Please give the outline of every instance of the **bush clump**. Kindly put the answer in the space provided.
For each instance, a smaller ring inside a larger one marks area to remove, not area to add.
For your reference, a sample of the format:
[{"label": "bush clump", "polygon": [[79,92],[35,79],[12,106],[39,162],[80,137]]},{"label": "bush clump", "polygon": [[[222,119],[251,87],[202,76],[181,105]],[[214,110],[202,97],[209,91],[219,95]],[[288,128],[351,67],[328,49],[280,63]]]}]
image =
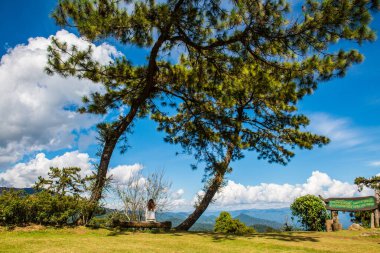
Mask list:
[{"label": "bush clump", "polygon": [[24,191],[10,189],[4,190],[0,192],[0,225],[7,226],[24,226],[31,223],[34,224],[59,226],[68,225],[83,225],[87,223],[91,212],[95,212],[100,210],[98,204],[90,202],[87,198],[83,196],[90,188],[92,178],[88,177],[82,178],[80,174],[80,168],[70,167],[61,169],[55,168],[51,168],[47,179],[40,177],[35,185],[35,192],[32,194],[28,194]]},{"label": "bush clump", "polygon": [[298,198],[291,204],[290,208],[294,216],[298,217],[298,220],[302,225],[305,230],[312,231],[323,231],[325,228],[325,222],[328,217],[328,214],[324,204],[321,199],[313,195],[306,195]]},{"label": "bush clump", "polygon": [[227,212],[221,212],[219,216],[216,220],[215,226],[214,227],[214,231],[218,233],[233,234],[239,235],[251,233],[255,233],[256,232],[254,228],[246,226],[245,224],[241,222],[237,219],[233,219],[231,215]]},{"label": "bush clump", "polygon": [[31,223],[35,224],[59,226],[68,225],[83,224],[85,219],[86,211],[89,207],[89,203],[86,199],[75,196],[63,195],[65,196],[55,195],[47,191],[42,191],[29,195],[22,191],[7,190],[2,192],[0,196],[0,225],[7,226],[24,226]]}]

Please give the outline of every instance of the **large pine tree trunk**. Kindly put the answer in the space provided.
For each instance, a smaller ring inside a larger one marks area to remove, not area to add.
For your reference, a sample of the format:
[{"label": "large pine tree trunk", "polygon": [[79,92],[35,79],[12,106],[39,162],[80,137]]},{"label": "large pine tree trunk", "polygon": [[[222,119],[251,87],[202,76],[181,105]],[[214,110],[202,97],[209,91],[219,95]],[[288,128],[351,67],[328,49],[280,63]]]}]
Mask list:
[{"label": "large pine tree trunk", "polygon": [[[164,33],[159,36],[150,53],[149,62],[147,70],[147,75],[145,85],[141,93],[138,98],[133,101],[131,108],[128,114],[121,120],[116,128],[110,134],[110,136],[107,136],[105,141],[99,165],[95,183],[91,196],[90,201],[97,204],[102,197],[102,193],[106,182],[109,163],[112,155],[117,143],[121,136],[125,131],[131,124],[141,106],[145,105],[148,98],[152,96],[152,93],[154,93],[156,81],[156,74],[158,70],[156,59],[160,48],[167,39],[168,34]],[[181,0],[177,5],[174,12],[175,14],[178,7],[182,4],[183,0]],[[93,210],[89,216],[92,217],[93,215]],[[171,29],[167,29],[168,32]]]},{"label": "large pine tree trunk", "polygon": [[[146,99],[150,96],[153,91],[154,83],[152,79],[152,82],[148,83],[145,87],[139,99],[135,100],[135,101],[132,105],[130,110],[127,116],[120,121],[119,125],[109,134],[112,136],[107,136],[104,145],[98,169],[94,186],[92,190],[92,194],[90,200],[93,203],[97,203],[102,197],[102,193],[106,183],[107,177],[107,173],[110,160],[115,148],[118,141],[123,134],[126,130],[131,124],[135,117],[140,107],[145,103]],[[93,213],[89,216],[92,217]]]},{"label": "large pine tree trunk", "polygon": [[117,143],[121,136],[130,125],[132,122],[138,110],[139,106],[134,106],[136,107],[132,107],[129,113],[123,120],[117,128],[112,134],[112,135],[105,138],[106,139],[104,144],[102,153],[99,165],[97,169],[98,169],[94,186],[92,190],[92,194],[90,200],[92,203],[96,203],[102,198],[102,194],[107,178],[107,173],[110,160]]},{"label": "large pine tree trunk", "polygon": [[216,165],[215,170],[216,171],[207,189],[205,194],[200,202],[196,207],[192,214],[189,215],[186,220],[176,227],[175,229],[185,231],[189,230],[205,211],[209,205],[212,201],[215,195],[220,188],[223,182],[225,174],[229,166],[234,148],[234,146],[230,145],[226,153],[225,160],[220,163]]},{"label": "large pine tree trunk", "polygon": [[96,179],[92,192],[90,200],[92,203],[96,203],[101,199],[104,186],[105,186],[107,175],[108,168],[109,164],[112,154],[117,142],[117,140],[110,143],[105,142],[98,169],[96,176]]},{"label": "large pine tree trunk", "polygon": [[[188,218],[174,229],[179,230],[185,231],[189,230],[205,211],[208,207],[217,192],[221,187],[224,180],[225,173],[227,172],[230,163],[232,159],[235,148],[235,143],[229,143],[227,149],[224,159],[219,163],[214,165],[214,169],[215,173],[213,178],[207,189],[205,194],[200,202],[196,207],[192,214],[189,215]],[[243,107],[239,107],[237,111],[238,114],[236,118],[237,122],[241,122],[243,115]],[[234,136],[238,137],[241,130],[241,125],[239,124],[235,127]]]},{"label": "large pine tree trunk", "polygon": [[175,228],[177,229],[175,230],[180,230],[185,231],[189,230],[205,211],[211,202],[219,188],[220,188],[224,178],[225,171],[221,173],[217,172],[211,182],[206,192],[201,201],[197,206],[193,213],[188,216],[188,218]]}]

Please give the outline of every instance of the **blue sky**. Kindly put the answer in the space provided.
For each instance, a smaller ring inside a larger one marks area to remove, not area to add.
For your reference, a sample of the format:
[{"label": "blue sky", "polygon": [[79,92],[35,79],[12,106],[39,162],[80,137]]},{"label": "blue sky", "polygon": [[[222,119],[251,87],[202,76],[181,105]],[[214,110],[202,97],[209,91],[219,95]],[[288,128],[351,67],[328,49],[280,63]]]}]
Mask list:
[{"label": "blue sky", "polygon": [[[365,43],[360,47],[350,43],[339,44],[345,48],[357,47],[365,55],[365,61],[361,64],[353,66],[345,77],[320,84],[318,90],[311,96],[305,98],[299,105],[300,111],[310,116],[312,122],[310,129],[319,133],[325,134],[333,140],[328,146],[310,151],[297,151],[295,158],[286,166],[269,164],[265,161],[258,161],[255,153],[246,153],[245,159],[232,163],[233,173],[228,176],[230,182],[226,190],[248,192],[258,189],[263,190],[270,184],[280,191],[290,185],[293,192],[300,192],[306,188],[315,193],[319,190],[326,194],[341,194],[347,189],[353,189],[352,184],[356,176],[373,176],[380,172],[380,39],[373,43]],[[168,178],[173,182],[173,191],[180,191],[183,205],[187,205],[197,191],[201,189],[202,169],[193,172],[189,166],[193,161],[192,157],[181,155],[175,157],[175,151],[180,151],[179,147],[163,143],[163,134],[156,131],[156,125],[147,119],[137,122],[134,132],[129,138],[129,143],[132,147],[123,155],[115,153],[110,166],[142,164],[144,173],[158,169],[164,169]],[[0,67],[0,84],[4,89],[0,91],[10,91],[15,92],[18,81],[8,83],[7,71],[1,69],[12,63],[11,59],[5,64],[5,58],[13,59],[11,53],[24,52],[32,47],[28,39],[40,37],[45,39],[61,30],[49,16],[55,5],[55,0],[14,1],[10,0],[1,0],[0,5],[0,57],[3,57]],[[7,117],[2,123],[7,126],[0,137],[0,155],[10,152],[19,154],[16,158],[0,160],[0,176],[10,170],[14,172],[21,168],[33,170],[33,166],[40,166],[36,159],[37,153],[43,153],[48,161],[61,156],[66,152],[77,152],[94,158],[97,147],[94,142],[93,119],[89,120],[86,127],[72,120],[62,131],[80,131],[71,138],[62,132],[53,132],[59,136],[65,136],[64,145],[53,145],[54,141],[43,135],[44,129],[39,133],[34,132],[25,137],[20,129],[12,142],[8,141],[7,131],[13,132],[13,118]],[[235,203],[251,203],[253,207],[257,207],[252,201],[260,199],[266,206],[273,207],[280,201],[269,196],[262,201],[258,195],[253,200],[242,193],[238,195],[221,196],[221,204],[231,205]],[[133,48],[116,47],[136,64],[144,63],[145,50]],[[38,135],[41,141],[32,148],[17,147],[34,143],[26,140]],[[380,15],[376,14],[371,27],[380,31]],[[0,115],[9,115],[13,112],[3,106],[0,110]],[[324,186],[307,184],[315,181],[327,180]],[[26,122],[24,126],[16,125],[22,129],[29,129]],[[23,71],[29,66],[24,64],[18,71]],[[37,85],[39,76],[34,78],[35,82],[29,85]],[[62,102],[72,103],[73,101],[63,99]],[[27,48],[17,48],[23,43]],[[260,191],[251,194],[267,194]],[[13,65],[17,74],[17,63]],[[3,93],[0,97],[11,95]],[[66,81],[60,80],[63,86]],[[67,30],[75,34],[75,30]],[[48,85],[41,81],[40,85]],[[80,144],[75,140],[81,139]],[[60,90],[58,86],[55,91]],[[91,134],[86,136],[86,132]]]}]

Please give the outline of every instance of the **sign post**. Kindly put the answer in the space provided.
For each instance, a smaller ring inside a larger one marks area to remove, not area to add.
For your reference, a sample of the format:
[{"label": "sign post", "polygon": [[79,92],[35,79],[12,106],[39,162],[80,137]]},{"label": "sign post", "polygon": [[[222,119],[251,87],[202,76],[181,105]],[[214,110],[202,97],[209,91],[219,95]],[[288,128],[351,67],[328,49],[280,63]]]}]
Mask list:
[{"label": "sign post", "polygon": [[[326,209],[332,211],[332,213],[336,212],[337,217],[337,211],[357,212],[360,211],[372,211],[371,216],[371,228],[375,228],[375,222],[377,226],[378,221],[374,217],[379,215],[374,212],[378,211],[378,203],[376,198],[372,196],[361,197],[351,198],[332,198],[324,199],[323,197],[319,196],[326,204]],[[337,218],[335,221],[333,216],[333,218],[334,223],[339,222]]]},{"label": "sign post", "polygon": [[373,210],[377,209],[377,206],[375,197],[371,196],[366,196],[368,197],[346,198],[332,198],[324,199],[324,200],[326,204],[326,209],[334,211],[349,211],[347,212],[366,211]]}]

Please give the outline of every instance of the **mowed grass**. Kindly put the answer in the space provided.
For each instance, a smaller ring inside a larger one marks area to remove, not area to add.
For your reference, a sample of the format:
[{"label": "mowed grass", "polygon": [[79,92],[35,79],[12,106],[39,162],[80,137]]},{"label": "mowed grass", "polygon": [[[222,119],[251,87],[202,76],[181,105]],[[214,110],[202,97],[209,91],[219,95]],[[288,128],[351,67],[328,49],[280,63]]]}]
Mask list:
[{"label": "mowed grass", "polygon": [[229,236],[211,233],[199,233],[193,232],[185,233],[169,232],[165,233],[137,232],[114,232],[103,229],[94,230],[82,227],[61,229],[32,227],[10,231],[0,228],[0,252],[192,252],[210,252],[214,253],[225,252],[380,252],[380,230],[350,231],[345,231],[328,233],[324,232],[303,232],[259,233],[246,236]]}]

